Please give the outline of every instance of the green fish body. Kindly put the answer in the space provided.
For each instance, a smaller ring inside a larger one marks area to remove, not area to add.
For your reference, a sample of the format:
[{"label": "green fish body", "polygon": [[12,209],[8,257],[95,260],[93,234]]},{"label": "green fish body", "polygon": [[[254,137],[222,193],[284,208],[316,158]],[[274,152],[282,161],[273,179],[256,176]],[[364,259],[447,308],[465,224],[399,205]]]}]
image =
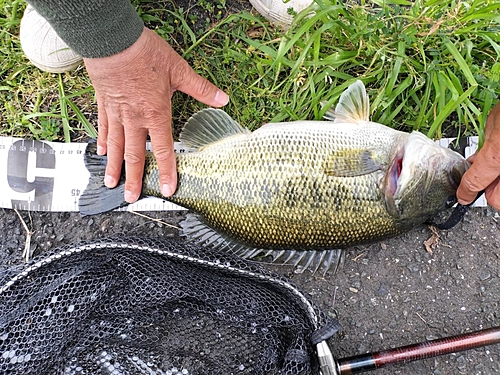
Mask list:
[{"label": "green fish body", "polygon": [[[392,149],[380,149],[379,144],[403,144],[407,135],[373,124],[354,132],[331,122],[309,122],[268,124],[252,133],[244,133],[232,136],[206,146],[197,152],[180,154],[177,158],[179,181],[177,191],[169,200],[200,214],[211,227],[253,247],[280,249],[322,249],[346,246],[400,233],[408,226],[387,211],[383,194],[384,175],[381,162],[390,160]],[[158,180],[158,171],[154,158],[149,155],[143,194],[161,197]],[[215,116],[220,115],[219,110],[210,110]]]},{"label": "green fish body", "polygon": [[[368,120],[369,102],[363,85],[359,80],[344,92],[334,114],[330,111],[326,117],[334,121],[302,121],[266,124],[252,133],[244,129],[222,110],[206,109],[195,114],[187,123],[181,135],[181,142],[197,151],[177,155],[178,187],[173,197],[165,198],[160,193],[158,170],[153,154],[147,155],[143,187],[143,194],[167,199],[186,208],[199,215],[205,223],[226,238],[251,248],[280,250],[325,250],[342,248],[397,235],[426,221],[444,208],[449,197],[453,197],[461,177],[469,165],[461,155],[436,144],[420,133],[407,134]],[[83,195],[80,204],[82,213],[98,213],[113,208],[87,204],[89,195],[95,202],[95,189]]]}]

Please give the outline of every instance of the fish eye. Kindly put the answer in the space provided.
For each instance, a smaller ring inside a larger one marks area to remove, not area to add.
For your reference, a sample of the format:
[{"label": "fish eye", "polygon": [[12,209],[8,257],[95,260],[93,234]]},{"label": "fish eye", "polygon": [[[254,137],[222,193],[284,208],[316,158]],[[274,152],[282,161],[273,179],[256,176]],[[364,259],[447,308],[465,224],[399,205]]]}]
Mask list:
[{"label": "fish eye", "polygon": [[453,205],[457,202],[457,198],[454,196],[449,196],[447,199],[446,204],[445,202],[446,208],[450,208],[454,206]]}]

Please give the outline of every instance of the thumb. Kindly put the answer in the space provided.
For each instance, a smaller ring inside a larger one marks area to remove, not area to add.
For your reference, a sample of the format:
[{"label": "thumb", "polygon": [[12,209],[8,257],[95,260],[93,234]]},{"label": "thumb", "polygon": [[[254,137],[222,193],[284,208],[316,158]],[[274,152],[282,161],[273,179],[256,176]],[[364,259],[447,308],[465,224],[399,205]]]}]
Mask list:
[{"label": "thumb", "polygon": [[478,170],[479,168],[473,164],[465,173],[462,178],[459,186],[456,193],[457,199],[459,204],[466,205],[472,202],[476,197],[478,193],[486,188],[490,184],[485,182],[485,181],[482,177],[482,173]]},{"label": "thumb", "polygon": [[218,107],[225,106],[229,101],[229,96],[223,91],[209,81],[198,74],[188,65],[185,70],[185,74],[179,78],[178,85],[173,86],[178,90],[181,91],[199,101],[209,106]]}]

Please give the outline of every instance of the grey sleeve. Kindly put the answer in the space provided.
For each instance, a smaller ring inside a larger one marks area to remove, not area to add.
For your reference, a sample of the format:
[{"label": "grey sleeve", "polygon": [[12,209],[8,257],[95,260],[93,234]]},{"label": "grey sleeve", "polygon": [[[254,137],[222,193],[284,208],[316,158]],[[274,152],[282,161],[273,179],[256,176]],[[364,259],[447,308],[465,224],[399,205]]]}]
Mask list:
[{"label": "grey sleeve", "polygon": [[144,24],[129,0],[27,0],[31,5],[48,21],[58,34],[72,50],[84,57],[96,58],[110,56],[120,52],[134,43],[142,33]]}]

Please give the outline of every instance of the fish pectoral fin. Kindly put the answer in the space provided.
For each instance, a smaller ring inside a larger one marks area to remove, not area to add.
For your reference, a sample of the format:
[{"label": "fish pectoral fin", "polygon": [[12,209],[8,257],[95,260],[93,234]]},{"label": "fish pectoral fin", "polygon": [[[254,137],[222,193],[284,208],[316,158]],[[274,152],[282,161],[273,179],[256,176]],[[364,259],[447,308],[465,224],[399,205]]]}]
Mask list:
[{"label": "fish pectoral fin", "polygon": [[359,123],[369,121],[370,102],[364,85],[362,81],[358,80],[349,86],[341,95],[339,101],[334,110],[328,109],[324,116],[325,120],[330,120],[336,122]]},{"label": "fish pectoral fin", "polygon": [[233,135],[250,133],[250,130],[244,128],[224,111],[220,109],[210,108],[206,108],[199,111],[189,118],[184,127],[178,139],[187,147],[198,149],[212,143]]},{"label": "fish pectoral fin", "polygon": [[369,174],[382,169],[383,167],[382,163],[378,161],[374,152],[366,149],[344,149],[335,151],[329,154],[325,162],[324,168],[327,175],[339,177],[354,177]]},{"label": "fish pectoral fin", "polygon": [[272,250],[252,247],[241,243],[218,232],[201,221],[200,217],[196,214],[188,213],[185,220],[179,223],[182,229],[180,235],[185,236],[188,241],[215,251],[233,255],[244,259],[285,266],[290,266],[294,267],[294,272],[299,273],[310,270],[314,273],[321,272],[324,276],[329,270],[334,274],[343,262],[343,251],[338,249],[332,250]]}]

